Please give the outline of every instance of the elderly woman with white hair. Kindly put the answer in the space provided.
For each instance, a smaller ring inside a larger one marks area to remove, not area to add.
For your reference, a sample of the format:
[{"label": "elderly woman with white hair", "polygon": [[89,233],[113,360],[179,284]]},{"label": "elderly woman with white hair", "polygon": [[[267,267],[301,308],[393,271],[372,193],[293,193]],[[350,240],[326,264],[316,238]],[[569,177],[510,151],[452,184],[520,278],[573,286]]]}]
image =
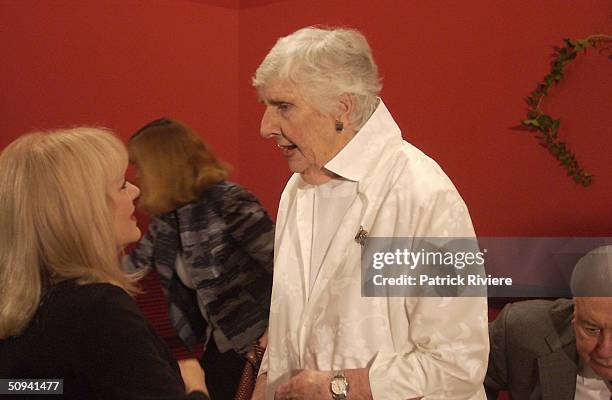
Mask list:
[{"label": "elderly woman with white hair", "polygon": [[280,199],[275,238],[275,267],[269,326],[268,346],[253,398],[284,399],[483,399],[484,395],[482,384],[487,364],[488,347],[486,298],[400,297],[363,297],[361,293],[361,249],[368,237],[475,237],[467,208],[455,187],[436,162],[402,139],[401,132],[383,101],[378,96],[381,86],[377,68],[365,37],[357,31],[349,29],[325,29],[309,27],[279,39],[256,71],[253,83],[265,108],[261,123],[261,136],[274,140],[293,173]]}]

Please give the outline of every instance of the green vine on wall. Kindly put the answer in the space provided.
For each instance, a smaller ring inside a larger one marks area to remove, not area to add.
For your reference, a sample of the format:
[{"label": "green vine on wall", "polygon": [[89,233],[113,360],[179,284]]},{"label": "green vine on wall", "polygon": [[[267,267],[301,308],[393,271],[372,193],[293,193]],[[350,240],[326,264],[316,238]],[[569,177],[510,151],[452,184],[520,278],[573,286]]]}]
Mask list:
[{"label": "green vine on wall", "polygon": [[[561,119],[556,119],[544,112],[541,108],[542,103],[552,85],[560,82],[564,75],[564,67],[581,52],[586,53],[587,47],[599,48],[601,53],[604,49],[609,51],[612,40],[612,35],[593,35],[584,39],[573,41],[569,39],[564,39],[565,47],[555,47],[555,53],[551,65],[551,70],[525,100],[528,105],[527,119],[521,121],[522,125],[539,132],[538,137],[539,143],[547,149],[560,163],[566,170],[568,175],[573,178],[575,182],[587,187],[592,183],[592,175],[583,170],[572,151],[568,148],[567,144],[559,139],[558,134]],[[612,54],[608,57],[612,60]]]}]

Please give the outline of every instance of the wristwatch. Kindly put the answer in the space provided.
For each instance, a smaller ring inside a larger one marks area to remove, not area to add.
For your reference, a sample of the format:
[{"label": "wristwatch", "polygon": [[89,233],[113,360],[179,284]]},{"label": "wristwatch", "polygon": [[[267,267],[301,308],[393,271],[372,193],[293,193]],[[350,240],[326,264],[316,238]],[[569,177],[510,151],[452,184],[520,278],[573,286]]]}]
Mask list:
[{"label": "wristwatch", "polygon": [[349,384],[345,376],[343,370],[335,372],[330,384],[330,389],[332,397],[332,400],[343,400],[347,398],[348,388],[349,390]]}]

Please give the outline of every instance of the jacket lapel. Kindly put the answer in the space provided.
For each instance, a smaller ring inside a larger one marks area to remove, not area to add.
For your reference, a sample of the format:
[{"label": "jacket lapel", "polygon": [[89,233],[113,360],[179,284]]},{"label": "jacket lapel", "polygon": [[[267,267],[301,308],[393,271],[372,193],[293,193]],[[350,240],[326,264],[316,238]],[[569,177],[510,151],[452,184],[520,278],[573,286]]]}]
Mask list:
[{"label": "jacket lapel", "polygon": [[[378,194],[383,192],[383,188],[388,186],[387,182],[376,180],[376,176],[387,176],[383,173],[371,172],[358,182],[357,197],[347,211],[327,251],[322,263],[318,278],[313,287],[310,299],[315,299],[327,285],[327,281],[338,275],[345,277],[353,276],[354,260],[346,262],[350,250],[356,245],[361,252],[361,246],[355,240],[355,236],[361,227],[370,233],[376,221],[384,196],[379,197]],[[389,137],[385,143],[384,148],[378,157],[383,160],[378,163],[377,169],[385,169],[390,168],[384,160],[390,156],[397,148],[398,141],[402,142],[401,135]],[[352,271],[342,272],[348,267]]]},{"label": "jacket lapel", "polygon": [[577,366],[573,361],[569,359],[564,351],[560,350],[538,358],[539,374],[543,400],[573,400],[575,395],[577,370]]},{"label": "jacket lapel", "polygon": [[551,317],[555,326],[558,330],[549,335],[546,340],[551,352],[538,358],[539,374],[543,400],[573,400],[575,395],[576,385],[576,379],[578,371],[577,361],[578,359],[573,328],[570,322],[572,315],[573,308],[569,302],[551,310]]}]

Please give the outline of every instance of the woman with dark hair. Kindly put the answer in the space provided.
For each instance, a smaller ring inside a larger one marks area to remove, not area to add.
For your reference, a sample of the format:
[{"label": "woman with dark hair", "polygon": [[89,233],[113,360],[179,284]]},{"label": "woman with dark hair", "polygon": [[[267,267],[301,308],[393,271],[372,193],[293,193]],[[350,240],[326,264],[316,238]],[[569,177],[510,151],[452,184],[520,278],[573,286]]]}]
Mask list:
[{"label": "woman with dark hair", "polygon": [[207,374],[207,384],[213,398],[228,399],[234,397],[246,355],[252,350],[255,343],[265,346],[264,334],[267,327],[272,280],[274,226],[265,210],[254,196],[238,185],[227,181],[227,168],[219,162],[200,137],[184,124],[163,117],[146,125],[132,136],[128,144],[130,160],[137,168],[137,182],[143,190],[137,206],[152,216],[148,231],[135,249],[123,258],[124,270],[135,271],[153,267],[159,272],[164,290],[168,298],[170,320],[178,335],[190,349],[203,339],[206,347],[200,361]]}]

